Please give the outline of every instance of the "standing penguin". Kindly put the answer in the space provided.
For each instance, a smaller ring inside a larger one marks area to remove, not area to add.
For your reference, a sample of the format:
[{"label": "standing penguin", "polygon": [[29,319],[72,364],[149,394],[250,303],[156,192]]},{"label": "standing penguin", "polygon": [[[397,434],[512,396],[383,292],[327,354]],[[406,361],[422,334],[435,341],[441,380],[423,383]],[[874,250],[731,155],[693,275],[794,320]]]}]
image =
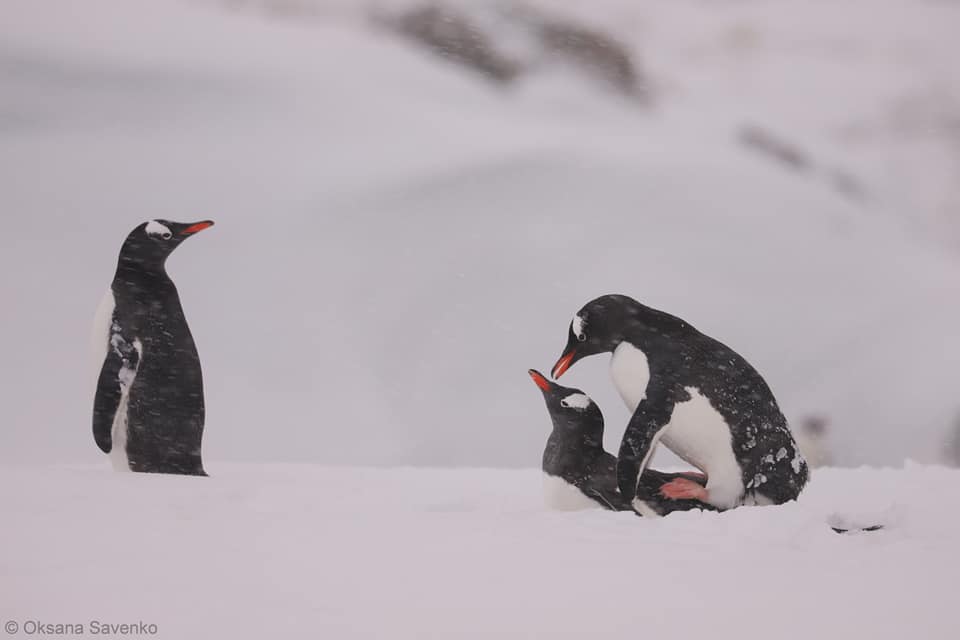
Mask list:
[{"label": "standing penguin", "polygon": [[[604,419],[598,406],[586,395],[579,390],[565,387],[549,381],[537,371],[531,369],[528,373],[542,392],[553,426],[543,454],[542,467],[544,474],[544,495],[547,505],[557,510],[576,510],[598,506],[617,511],[632,510],[631,501],[623,498],[617,486],[616,468],[617,459],[603,449]],[[662,495],[660,487],[680,477],[696,483],[705,482],[705,476],[693,473],[664,473],[648,469],[643,472],[637,487],[637,496],[662,516],[676,510],[713,509],[711,505],[694,500],[675,500]]]},{"label": "standing penguin", "polygon": [[201,367],[195,344],[183,312],[176,287],[165,271],[165,262],[170,253],[187,238],[213,225],[212,221],[185,223],[155,220],[138,225],[128,236],[121,249],[115,277],[98,310],[94,328],[94,346],[99,348],[100,359],[93,413],[93,435],[98,448],[109,454],[116,470],[194,475],[206,475],[201,461],[201,444],[205,413]]},{"label": "standing penguin", "polygon": [[[616,466],[620,493],[632,495],[658,442],[662,442],[682,459],[707,473],[707,486],[680,477],[661,488],[671,498],[700,500],[723,510],[746,504],[779,504],[796,498],[808,479],[808,467],[766,382],[747,361],[727,346],[703,334],[679,318],[651,308],[623,295],[607,295],[589,302],[575,316],[569,328],[567,347],[551,372],[556,379],[582,357],[612,351],[611,372],[615,386],[633,414],[624,435]],[[654,508],[636,499],[633,506],[642,513]]]}]

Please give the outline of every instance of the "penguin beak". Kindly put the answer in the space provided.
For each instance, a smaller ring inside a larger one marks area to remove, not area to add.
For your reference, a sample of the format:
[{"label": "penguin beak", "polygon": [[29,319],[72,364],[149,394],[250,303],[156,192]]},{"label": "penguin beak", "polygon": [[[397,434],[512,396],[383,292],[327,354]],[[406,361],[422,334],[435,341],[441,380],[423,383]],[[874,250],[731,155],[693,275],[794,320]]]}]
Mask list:
[{"label": "penguin beak", "polygon": [[530,376],[538,387],[545,392],[550,391],[551,383],[541,374],[537,370],[530,369],[528,372]]},{"label": "penguin beak", "polygon": [[575,358],[576,353],[574,349],[572,349],[563,354],[552,369],[551,374],[554,379],[558,379],[572,364]]},{"label": "penguin beak", "polygon": [[213,221],[208,220],[192,224],[186,228],[182,232],[181,230],[181,235],[188,236],[196,233],[201,231],[214,225]]}]

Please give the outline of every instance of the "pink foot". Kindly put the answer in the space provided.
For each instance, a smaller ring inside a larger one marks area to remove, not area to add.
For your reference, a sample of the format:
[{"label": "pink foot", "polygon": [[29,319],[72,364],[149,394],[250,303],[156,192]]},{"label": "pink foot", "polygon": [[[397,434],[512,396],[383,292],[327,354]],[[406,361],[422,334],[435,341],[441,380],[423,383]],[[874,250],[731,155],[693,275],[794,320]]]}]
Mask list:
[{"label": "pink foot", "polygon": [[683,478],[677,478],[661,486],[660,493],[665,497],[676,500],[689,499],[696,499],[702,501],[706,501],[707,497],[707,490],[699,484],[691,480]]}]

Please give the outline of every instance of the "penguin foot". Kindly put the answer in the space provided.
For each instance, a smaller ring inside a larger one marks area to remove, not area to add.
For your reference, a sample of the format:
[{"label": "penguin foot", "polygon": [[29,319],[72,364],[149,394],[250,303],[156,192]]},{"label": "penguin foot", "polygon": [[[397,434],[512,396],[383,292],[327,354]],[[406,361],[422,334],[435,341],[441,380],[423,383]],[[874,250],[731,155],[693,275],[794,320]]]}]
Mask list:
[{"label": "penguin foot", "polygon": [[708,492],[703,486],[691,480],[684,478],[677,478],[661,486],[660,492],[664,497],[675,500],[697,499],[704,503],[707,499]]}]

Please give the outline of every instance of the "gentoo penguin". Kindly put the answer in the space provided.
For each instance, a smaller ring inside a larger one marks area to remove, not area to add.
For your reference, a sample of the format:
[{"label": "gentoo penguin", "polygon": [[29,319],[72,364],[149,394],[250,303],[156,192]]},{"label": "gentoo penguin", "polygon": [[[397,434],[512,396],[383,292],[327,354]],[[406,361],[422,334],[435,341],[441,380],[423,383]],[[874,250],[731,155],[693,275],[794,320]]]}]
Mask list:
[{"label": "gentoo penguin", "polygon": [[800,419],[799,428],[793,430],[795,439],[810,469],[832,465],[833,461],[829,445],[829,422],[826,417],[818,415],[811,415]]},{"label": "gentoo penguin", "polygon": [[[557,379],[574,363],[589,355],[612,351],[611,372],[614,384],[633,415],[625,431],[618,457],[618,486],[624,495],[632,494],[659,441],[709,477],[705,487],[680,477],[661,488],[664,494],[677,499],[695,498],[723,510],[746,504],[779,504],[796,498],[808,479],[808,467],[767,384],[749,363],[732,349],[700,332],[681,319],[646,306],[624,295],[607,295],[589,302],[575,315],[569,329],[567,346],[551,373]],[[633,505],[641,514],[653,508],[638,499]]]},{"label": "gentoo penguin", "polygon": [[[528,373],[543,394],[553,425],[542,459],[542,469],[544,473],[544,498],[549,507],[561,510],[575,510],[594,507],[601,507],[617,511],[632,510],[631,501],[624,499],[617,487],[616,470],[617,459],[602,448],[604,421],[599,407],[585,394],[579,390],[561,386],[548,380],[538,371],[531,369]],[[708,509],[713,507],[695,500],[674,500],[661,495],[660,487],[676,479],[682,478],[701,484],[706,480],[702,474],[688,473],[669,473],[647,470],[642,475],[636,493],[662,516],[675,510]]]},{"label": "gentoo penguin", "polygon": [[187,238],[213,225],[212,221],[185,223],[155,220],[138,225],[128,236],[121,249],[115,277],[98,310],[94,330],[94,341],[101,353],[93,413],[93,435],[98,448],[109,454],[116,470],[205,475],[201,458],[201,444],[205,414],[201,366],[195,345],[183,312],[176,287],[165,271],[165,262],[170,253]]}]

